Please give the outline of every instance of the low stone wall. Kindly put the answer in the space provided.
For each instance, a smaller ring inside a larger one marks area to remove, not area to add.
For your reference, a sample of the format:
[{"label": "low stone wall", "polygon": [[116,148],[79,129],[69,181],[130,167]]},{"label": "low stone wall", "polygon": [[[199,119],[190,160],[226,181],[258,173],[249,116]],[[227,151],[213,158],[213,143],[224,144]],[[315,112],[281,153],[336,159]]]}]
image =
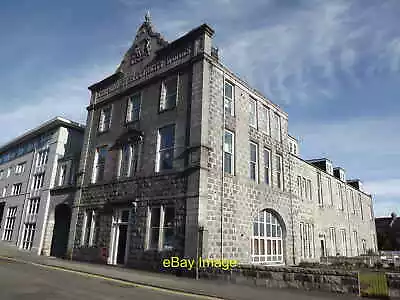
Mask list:
[{"label": "low stone wall", "polygon": [[335,256],[331,256],[329,257],[321,257],[320,259],[320,263],[325,264],[333,265],[348,264],[355,265],[364,264],[370,266],[372,266],[376,264],[376,263],[380,261],[380,258],[377,256],[365,256],[351,257]]},{"label": "low stone wall", "polygon": [[293,288],[307,290],[318,290],[339,293],[358,295],[359,291],[358,276],[357,272],[338,270],[331,270],[310,268],[290,267],[279,267],[246,265],[242,265],[229,271],[224,271],[219,269],[204,268],[199,270],[200,277],[207,279],[228,281],[232,283],[263,287],[284,288]]}]

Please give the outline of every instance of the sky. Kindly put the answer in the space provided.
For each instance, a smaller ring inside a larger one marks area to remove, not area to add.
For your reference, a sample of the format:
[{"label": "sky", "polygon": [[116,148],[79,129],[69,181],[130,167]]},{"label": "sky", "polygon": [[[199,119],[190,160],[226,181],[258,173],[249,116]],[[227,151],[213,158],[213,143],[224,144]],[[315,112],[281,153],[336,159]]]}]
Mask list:
[{"label": "sky", "polygon": [[363,181],[365,190],[373,195],[376,216],[387,216],[393,211],[399,213],[400,187],[400,175],[398,171],[400,164],[400,51],[400,0],[251,0],[186,0],[182,1],[106,0],[35,1],[27,0],[3,0],[0,12],[0,145],[55,116],[61,116],[85,123],[89,97],[88,86],[113,73],[131,44],[147,10],[151,13],[153,25],[170,42],[203,23],[207,23],[215,30],[214,45],[218,47],[222,62],[289,113],[289,132],[300,140],[300,155],[305,159],[327,157],[346,170],[348,178],[359,178]]}]

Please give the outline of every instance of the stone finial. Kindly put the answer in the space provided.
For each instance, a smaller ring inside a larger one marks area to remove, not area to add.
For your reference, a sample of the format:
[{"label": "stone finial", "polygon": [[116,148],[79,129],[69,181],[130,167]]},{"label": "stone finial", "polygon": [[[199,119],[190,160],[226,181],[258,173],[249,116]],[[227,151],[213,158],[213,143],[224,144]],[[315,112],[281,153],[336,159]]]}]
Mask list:
[{"label": "stone finial", "polygon": [[148,9],[145,15],[145,23],[151,23],[151,17],[150,12]]}]

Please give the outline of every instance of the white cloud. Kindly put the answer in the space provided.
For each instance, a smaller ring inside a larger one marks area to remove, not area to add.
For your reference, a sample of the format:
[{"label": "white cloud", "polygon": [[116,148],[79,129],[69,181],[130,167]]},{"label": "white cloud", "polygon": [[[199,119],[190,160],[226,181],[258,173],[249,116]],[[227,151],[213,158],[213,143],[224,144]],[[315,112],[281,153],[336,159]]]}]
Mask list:
[{"label": "white cloud", "polygon": [[400,122],[397,116],[383,116],[385,117],[366,118],[368,117],[343,120],[338,120],[324,123],[318,122],[303,122],[296,124],[291,124],[291,131],[296,136],[300,136],[303,147],[309,155],[315,155],[319,153],[327,154],[332,151],[338,156],[353,155],[370,155],[378,154],[382,156],[388,156],[399,155],[398,149],[400,148],[400,140],[393,136],[393,132],[400,132]]},{"label": "white cloud", "polygon": [[382,196],[383,197],[387,197],[400,198],[400,178],[393,178],[395,179],[390,179],[371,181],[365,182],[364,186],[368,190],[373,192],[371,193],[375,195],[378,197]]},{"label": "white cloud", "polygon": [[386,215],[395,209],[400,193],[400,179],[398,175],[398,167],[400,163],[400,141],[392,133],[400,131],[400,122],[396,115],[378,118],[357,118],[332,122],[320,123],[305,123],[291,124],[291,131],[296,136],[300,136],[300,156],[307,159],[323,157],[331,158],[334,165],[343,167],[347,173],[347,178],[360,178],[364,184],[364,190],[368,193],[372,194],[375,202],[374,208],[378,215]]},{"label": "white cloud", "polygon": [[89,104],[90,96],[87,86],[100,80],[114,72],[117,67],[112,64],[105,64],[101,66],[92,66],[76,70],[72,73],[64,74],[62,81],[54,81],[50,80],[43,82],[43,86],[39,87],[35,92],[31,92],[29,95],[25,95],[30,101],[23,105],[18,107],[11,111],[0,112],[0,128],[6,128],[7,130],[2,131],[0,137],[0,144],[3,144],[27,131],[56,116],[62,116],[80,122],[85,123],[87,114],[86,108]]},{"label": "white cloud", "polygon": [[[379,3],[366,5],[364,1],[355,1],[337,0],[333,1],[317,0],[290,1],[254,0],[251,5],[244,1],[212,0],[189,0],[178,4],[171,2],[164,6],[156,6],[130,0],[119,0],[134,8],[134,13],[128,15],[130,20],[137,20],[137,12],[150,8],[156,27],[171,40],[204,22],[208,22],[216,31],[216,46],[219,46],[222,59],[244,79],[256,86],[275,101],[288,103],[294,100],[306,103],[332,97],[338,88],[338,74],[354,84],[359,84],[358,75],[362,74],[373,75],[377,72],[396,72],[399,66],[400,48],[396,38],[399,33],[396,23],[395,3]],[[324,78],[324,84],[317,81]],[[367,58],[368,63],[360,63]]]}]

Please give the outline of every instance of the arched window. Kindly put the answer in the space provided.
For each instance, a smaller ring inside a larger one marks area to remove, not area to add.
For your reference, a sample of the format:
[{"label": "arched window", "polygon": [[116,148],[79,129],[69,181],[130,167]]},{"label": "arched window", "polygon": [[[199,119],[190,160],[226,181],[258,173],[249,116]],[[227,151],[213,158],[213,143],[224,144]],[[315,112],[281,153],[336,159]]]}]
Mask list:
[{"label": "arched window", "polygon": [[264,210],[258,214],[257,218],[253,224],[253,231],[251,248],[252,260],[253,263],[270,264],[278,264],[283,263],[283,233],[281,225],[279,221],[276,216],[272,213],[266,210]]}]

